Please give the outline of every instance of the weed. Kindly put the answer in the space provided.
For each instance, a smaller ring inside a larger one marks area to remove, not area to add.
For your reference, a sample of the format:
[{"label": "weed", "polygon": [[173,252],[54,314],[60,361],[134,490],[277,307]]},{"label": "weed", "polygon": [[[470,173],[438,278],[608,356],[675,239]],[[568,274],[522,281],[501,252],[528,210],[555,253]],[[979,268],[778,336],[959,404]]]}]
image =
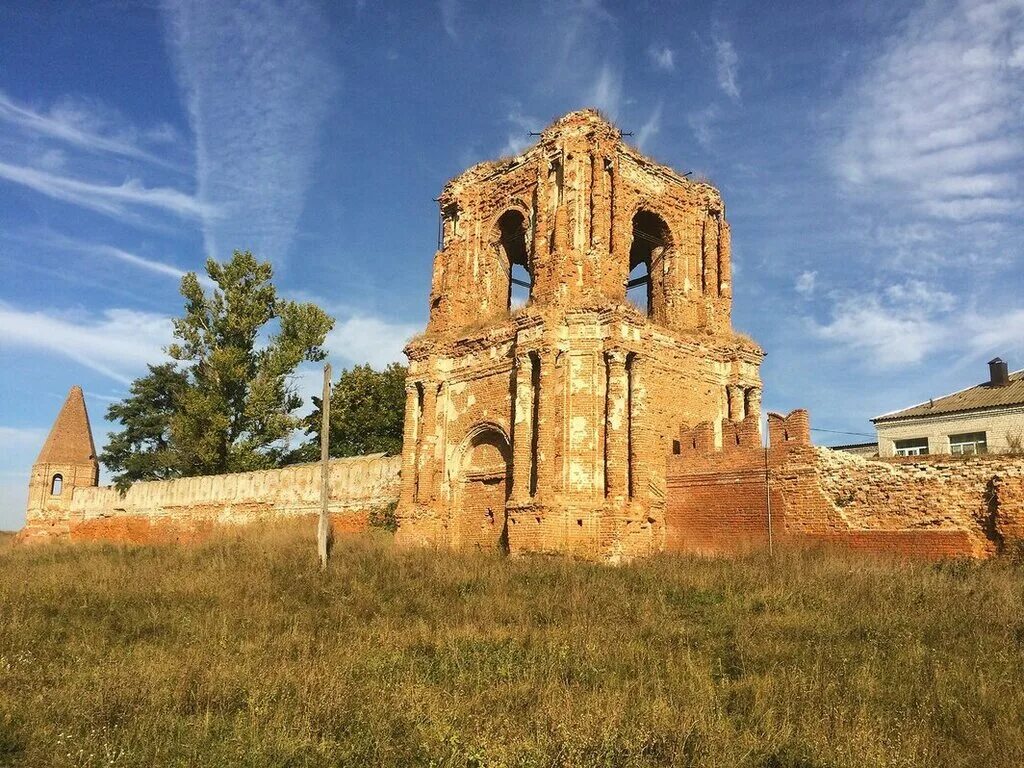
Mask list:
[{"label": "weed", "polygon": [[1006,557],[979,563],[911,564],[814,551],[779,551],[727,560],[666,556],[613,568],[558,558],[515,558],[395,548],[390,535],[339,536],[326,574],[320,572],[307,529],[284,525],[248,530],[189,548],[94,545],[0,548],[0,766],[203,765],[280,766],[666,766],[774,768],[1024,765],[1024,665],[1020,665],[1024,569]]}]

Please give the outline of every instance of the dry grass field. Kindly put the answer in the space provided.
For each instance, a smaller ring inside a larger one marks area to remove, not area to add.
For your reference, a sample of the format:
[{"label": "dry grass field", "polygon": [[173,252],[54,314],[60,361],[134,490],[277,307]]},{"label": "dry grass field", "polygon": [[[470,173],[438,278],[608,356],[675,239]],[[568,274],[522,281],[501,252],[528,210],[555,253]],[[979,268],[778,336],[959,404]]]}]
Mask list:
[{"label": "dry grass field", "polygon": [[612,568],[562,559],[517,559],[393,549],[384,534],[342,539],[326,575],[317,569],[308,532],[275,527],[190,548],[90,546],[17,547],[0,541],[0,765],[24,766],[748,766],[760,768],[1024,765],[1024,567],[1012,558],[983,563],[905,564],[807,551],[721,560],[668,557]]}]

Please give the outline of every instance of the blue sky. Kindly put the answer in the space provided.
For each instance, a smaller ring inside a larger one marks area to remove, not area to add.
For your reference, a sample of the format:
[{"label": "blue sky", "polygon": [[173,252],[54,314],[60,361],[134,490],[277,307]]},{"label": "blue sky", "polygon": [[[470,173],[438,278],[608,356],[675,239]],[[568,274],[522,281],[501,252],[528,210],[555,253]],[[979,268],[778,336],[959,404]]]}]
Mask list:
[{"label": "blue sky", "polygon": [[[0,526],[20,527],[29,468],[70,385],[84,386],[98,444],[105,442],[104,410],[167,344],[180,274],[243,247],[273,261],[283,293],[320,302],[339,320],[328,341],[334,366],[399,359],[404,340],[424,325],[437,218],[434,199],[447,179],[474,162],[514,152],[559,114],[587,105],[602,108],[646,153],[678,169],[707,177],[722,190],[733,232],[736,326],[755,337],[769,353],[763,369],[767,409],[810,408],[815,428],[871,433],[869,417],[980,381],[995,354],[1024,368],[1024,215],[1024,0],[824,3],[526,2],[276,2],[56,3],[9,1],[0,10]],[[862,438],[817,432],[823,444]],[[305,371],[298,385],[311,392],[316,372]]]}]

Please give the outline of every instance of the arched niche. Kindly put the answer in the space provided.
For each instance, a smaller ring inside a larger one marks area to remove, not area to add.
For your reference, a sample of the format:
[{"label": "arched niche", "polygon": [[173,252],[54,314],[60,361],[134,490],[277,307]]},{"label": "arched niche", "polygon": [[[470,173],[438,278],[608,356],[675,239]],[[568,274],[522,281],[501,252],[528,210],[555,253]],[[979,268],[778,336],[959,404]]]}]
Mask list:
[{"label": "arched niche", "polygon": [[511,451],[508,437],[497,425],[483,424],[471,430],[461,449],[455,488],[454,524],[460,547],[508,551],[508,538],[506,504],[510,488]]}]

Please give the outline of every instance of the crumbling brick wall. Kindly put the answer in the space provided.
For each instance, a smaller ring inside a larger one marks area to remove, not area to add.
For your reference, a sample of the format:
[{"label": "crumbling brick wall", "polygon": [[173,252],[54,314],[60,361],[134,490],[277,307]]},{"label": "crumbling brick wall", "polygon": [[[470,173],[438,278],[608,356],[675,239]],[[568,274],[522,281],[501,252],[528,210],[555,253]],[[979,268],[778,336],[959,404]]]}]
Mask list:
[{"label": "crumbling brick wall", "polygon": [[[319,515],[321,471],[319,464],[307,464],[273,470],[134,483],[123,496],[113,487],[71,487],[66,507],[29,510],[26,525],[19,536],[27,542],[59,538],[142,543],[164,541],[190,541],[207,536],[215,527]],[[400,458],[376,455],[332,460],[329,467],[329,514],[334,530],[353,531],[365,529],[370,510],[398,501]]]},{"label": "crumbling brick wall", "polygon": [[[504,521],[511,552],[564,551],[611,560],[661,551],[664,534],[665,466],[674,424],[757,414],[760,407],[760,347],[731,329],[730,238],[720,194],[709,184],[689,180],[623,144],[620,131],[591,109],[565,115],[542,133],[537,144],[518,156],[475,166],[447,184],[439,199],[443,238],[434,260],[428,327],[406,350],[409,358],[399,542],[476,546],[467,528],[478,516],[465,505],[479,506],[466,447],[483,433],[502,445],[506,458],[505,504],[496,514]],[[529,276],[529,301],[521,308],[510,307],[514,270]],[[645,312],[627,299],[627,286],[634,268],[649,299]]]},{"label": "crumbling brick wall", "polygon": [[1018,457],[983,456],[971,459],[929,458],[882,462],[811,445],[806,412],[796,411],[786,417],[769,415],[770,448],[758,446],[751,423],[727,424],[721,450],[715,448],[710,424],[681,430],[679,452],[670,457],[666,514],[666,549],[722,554],[768,543],[769,518],[774,542],[830,544],[871,551],[930,557],[991,555],[1009,542],[1021,540],[1024,505],[1024,460]]},{"label": "crumbling brick wall", "polygon": [[997,543],[1000,547],[1009,546],[1019,547],[1024,546],[1024,473],[1019,471],[1019,467],[1013,468],[999,468],[990,483],[988,501],[990,512],[990,519]]}]

